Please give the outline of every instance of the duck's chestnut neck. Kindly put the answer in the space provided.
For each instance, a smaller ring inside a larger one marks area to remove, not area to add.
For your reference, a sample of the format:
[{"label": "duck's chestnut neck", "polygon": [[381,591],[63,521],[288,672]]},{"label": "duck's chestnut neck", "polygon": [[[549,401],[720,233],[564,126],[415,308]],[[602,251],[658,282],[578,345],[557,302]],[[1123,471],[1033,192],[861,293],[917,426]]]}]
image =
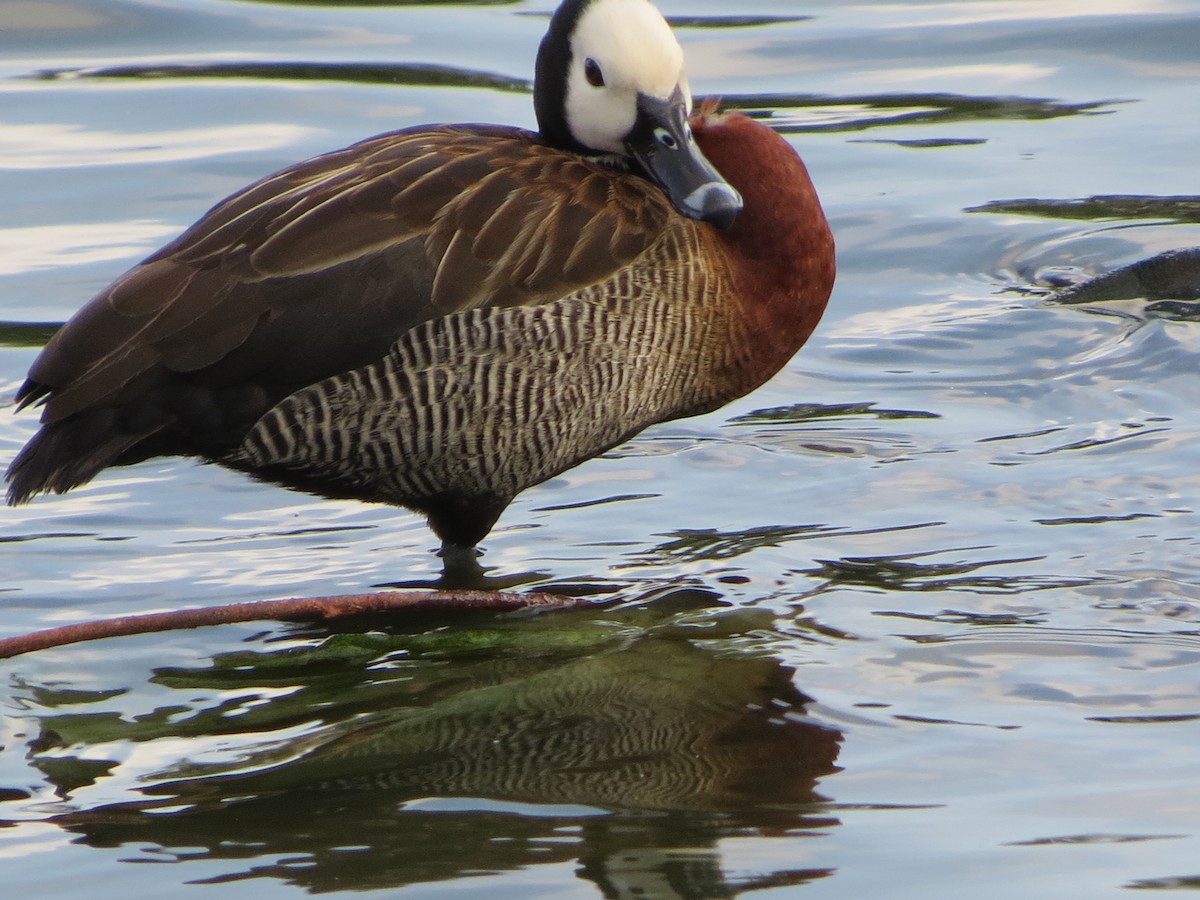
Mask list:
[{"label": "duck's chestnut neck", "polygon": [[835,258],[833,238],[805,165],[790,144],[769,127],[737,112],[717,114],[705,109],[691,120],[695,136],[705,156],[742,196],[745,205],[729,229],[718,233],[717,240],[727,248],[738,282],[744,308],[742,313],[765,371],[772,364],[783,365],[811,334],[823,313],[835,279]]},{"label": "duck's chestnut neck", "polygon": [[804,163],[786,140],[769,127],[737,112],[714,114],[701,112],[692,119],[695,137],[706,157],[741,194],[745,202],[744,209],[724,235],[729,241],[737,243],[741,251],[753,257],[781,257],[822,268],[826,260],[832,262],[832,237],[819,200]]}]

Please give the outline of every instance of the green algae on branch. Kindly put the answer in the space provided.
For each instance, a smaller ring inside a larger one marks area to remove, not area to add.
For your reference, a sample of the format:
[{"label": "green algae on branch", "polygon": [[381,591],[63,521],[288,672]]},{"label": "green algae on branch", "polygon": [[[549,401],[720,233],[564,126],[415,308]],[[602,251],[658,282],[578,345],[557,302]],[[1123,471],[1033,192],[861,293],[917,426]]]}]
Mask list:
[{"label": "green algae on branch", "polygon": [[[784,133],[854,132],[895,125],[921,125],[1004,120],[1034,121],[1079,115],[1100,115],[1114,112],[1110,107],[1125,101],[1109,100],[1067,103],[1050,99],[1015,96],[978,96],[949,93],[888,93],[859,95],[785,94],[721,94],[721,108],[741,110],[757,118],[768,118],[771,126]],[[795,109],[822,110],[820,116],[807,119],[791,116],[787,111]],[[965,143],[975,139],[956,139],[956,143]]]},{"label": "green algae on branch", "polygon": [[804,403],[763,409],[732,417],[727,423],[731,425],[754,424],[766,422],[777,422],[793,423],[851,417],[864,417],[884,420],[905,419],[933,419],[942,418],[939,414],[928,411],[878,408],[874,402],[824,404]]},{"label": "green algae on branch", "polygon": [[10,348],[33,347],[42,347],[61,326],[61,323],[39,323],[0,321],[0,347]]},{"label": "green algae on branch", "polygon": [[192,628],[211,625],[267,620],[290,621],[315,621],[396,610],[467,610],[474,609],[504,611],[532,609],[560,609],[595,605],[595,601],[541,593],[522,594],[474,590],[448,590],[427,592],[388,592],[250,602],[119,617],[56,627],[0,640],[0,658],[7,658],[38,650],[105,638]]},{"label": "green algae on branch", "polygon": [[533,88],[528,80],[451,66],[426,64],[289,62],[224,62],[129,65],[41,70],[33,78],[52,81],[78,78],[154,80],[164,79],[234,79],[264,81],[333,82],[361,84],[382,84],[400,86],[487,88],[528,94]]}]

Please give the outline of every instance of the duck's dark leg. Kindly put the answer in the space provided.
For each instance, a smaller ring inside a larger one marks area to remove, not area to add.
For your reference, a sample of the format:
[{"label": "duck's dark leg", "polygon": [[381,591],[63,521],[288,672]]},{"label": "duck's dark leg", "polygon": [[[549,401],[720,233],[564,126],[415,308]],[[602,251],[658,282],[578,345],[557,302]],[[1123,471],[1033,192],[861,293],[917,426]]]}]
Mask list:
[{"label": "duck's dark leg", "polygon": [[477,582],[484,571],[478,560],[477,544],[485,538],[512,498],[492,495],[470,496],[441,494],[433,498],[422,498],[419,507],[426,513],[431,530],[441,539],[441,555],[443,562],[443,583],[467,584]]},{"label": "duck's dark leg", "polygon": [[499,517],[511,502],[512,496],[501,497],[493,494],[468,495],[445,493],[440,493],[432,496],[405,498],[404,503],[426,514],[430,528],[442,542],[443,547],[473,548],[486,537]]}]

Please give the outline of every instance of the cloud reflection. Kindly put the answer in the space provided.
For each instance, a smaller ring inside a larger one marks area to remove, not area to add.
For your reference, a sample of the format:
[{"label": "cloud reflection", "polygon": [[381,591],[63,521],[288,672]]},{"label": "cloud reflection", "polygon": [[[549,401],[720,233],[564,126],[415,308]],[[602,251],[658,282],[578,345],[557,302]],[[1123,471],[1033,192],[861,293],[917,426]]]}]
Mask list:
[{"label": "cloud reflection", "polygon": [[867,83],[875,86],[891,83],[909,87],[918,82],[931,81],[938,83],[953,83],[961,89],[965,82],[975,81],[993,90],[998,86],[1008,86],[1046,78],[1056,73],[1057,67],[1031,62],[942,65],[873,70],[846,76],[842,79],[846,84]]},{"label": "cloud reflection", "polygon": [[54,225],[0,229],[0,275],[13,275],[43,269],[127,259],[145,252],[178,230],[176,226],[145,219],[128,221],[85,224]]},{"label": "cloud reflection", "polygon": [[957,26],[1003,21],[1028,22],[1040,20],[1078,18],[1088,16],[1145,16],[1155,13],[1169,13],[1182,11],[1186,5],[1170,0],[1065,0],[1041,0],[1035,4],[1023,0],[994,0],[990,2],[973,0],[968,3],[943,3],[905,4],[900,7],[889,5],[866,5],[859,8],[860,12],[869,15],[889,16],[894,12],[902,13],[902,19],[894,23],[880,23],[885,27],[902,27]]},{"label": "cloud reflection", "polygon": [[222,153],[269,149],[296,143],[315,133],[314,129],[292,124],[267,123],[248,125],[234,125],[147,132],[118,132],[86,129],[77,125],[58,123],[26,124],[0,123],[0,170],[40,170],[89,166],[156,163],[207,157]]}]

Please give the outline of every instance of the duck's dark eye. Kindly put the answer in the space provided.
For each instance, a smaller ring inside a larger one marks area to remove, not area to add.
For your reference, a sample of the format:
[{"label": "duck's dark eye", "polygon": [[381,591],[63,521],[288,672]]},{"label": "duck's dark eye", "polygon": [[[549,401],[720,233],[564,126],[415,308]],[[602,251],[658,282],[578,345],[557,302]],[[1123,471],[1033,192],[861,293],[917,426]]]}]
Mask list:
[{"label": "duck's dark eye", "polygon": [[676,138],[665,128],[660,127],[655,129],[654,134],[655,138],[660,144],[669,149],[675,149],[677,146]]},{"label": "duck's dark eye", "polygon": [[604,77],[599,65],[593,58],[586,58],[584,65],[584,71],[586,79],[591,86],[596,87],[602,87],[605,83]]}]

